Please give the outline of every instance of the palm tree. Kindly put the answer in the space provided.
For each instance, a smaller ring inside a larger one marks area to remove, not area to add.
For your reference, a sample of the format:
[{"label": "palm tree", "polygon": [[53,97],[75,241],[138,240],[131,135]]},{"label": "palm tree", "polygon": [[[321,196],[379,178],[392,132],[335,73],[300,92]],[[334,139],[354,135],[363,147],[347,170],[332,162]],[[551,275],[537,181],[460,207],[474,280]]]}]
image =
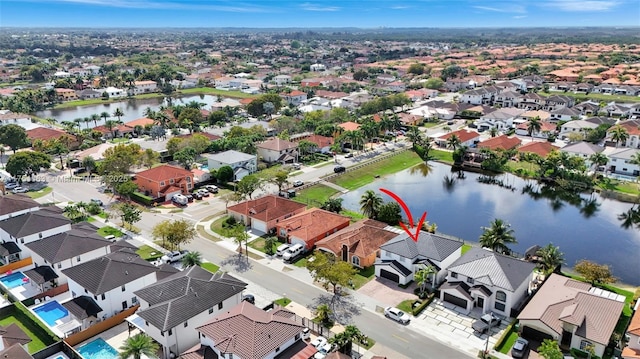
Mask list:
[{"label": "palm tree", "polygon": [[112,120],[107,120],[104,125],[106,129],[108,129],[110,132],[112,136],[112,138],[115,138],[115,131],[112,130],[117,126],[117,123],[119,122]]},{"label": "palm tree", "polygon": [[490,137],[493,138],[497,136],[498,134],[498,129],[495,127],[491,127],[489,130]]},{"label": "palm tree", "polygon": [[592,154],[589,158],[589,162],[590,160],[595,168],[594,172],[594,176],[596,172],[597,172],[599,167],[602,166],[606,165],[608,162],[608,157],[602,153],[597,152],[597,153]]},{"label": "palm tree", "polygon": [[415,145],[419,145],[424,142],[424,138],[422,133],[417,126],[412,126],[406,134],[407,138],[410,140],[415,148]]},{"label": "palm tree", "polygon": [[128,338],[127,338],[123,345],[119,348],[119,359],[127,359],[131,358],[136,359],[141,359],[142,355],[144,355],[150,358],[156,358],[159,347],[158,345],[151,337],[144,333],[140,333]]},{"label": "palm tree", "polygon": [[77,126],[78,132],[80,129],[81,125],[80,125],[83,120],[82,118],[75,118],[73,121],[76,128]]},{"label": "palm tree", "polygon": [[265,238],[264,239],[264,249],[266,254],[269,255],[273,255],[274,253],[274,247],[277,243],[278,242],[276,237],[274,236],[269,236]]},{"label": "palm tree", "polygon": [[529,120],[529,122],[527,125],[527,130],[530,137],[532,137],[532,136],[534,132],[538,132],[541,130],[542,126],[540,118],[537,116]]},{"label": "palm tree", "polygon": [[513,230],[509,224],[500,219],[495,219],[490,223],[490,227],[482,227],[483,232],[479,239],[479,242],[482,247],[491,249],[496,252],[506,254],[510,253],[510,250],[507,246],[508,243],[517,243]]},{"label": "palm tree", "polygon": [[91,118],[90,117],[86,117],[84,118],[83,119],[83,120],[87,129],[89,128],[89,122],[91,122]]},{"label": "palm tree", "polygon": [[106,119],[110,117],[110,114],[108,112],[104,111],[99,115],[105,122],[108,120]]},{"label": "palm tree", "polygon": [[153,119],[155,115],[155,111],[150,107],[146,107],[146,108],[143,113],[143,114],[145,117]]},{"label": "palm tree", "polygon": [[124,114],[120,108],[118,108],[114,111],[113,116],[118,118],[118,121],[121,121],[121,117],[125,115]]},{"label": "palm tree", "polygon": [[375,219],[377,216],[378,210],[382,203],[382,197],[371,190],[367,190],[362,196],[360,202],[361,207],[360,208],[363,215],[369,218]]},{"label": "palm tree", "polygon": [[199,266],[202,264],[202,260],[201,253],[197,251],[190,251],[183,257],[182,262],[183,267],[186,267]]},{"label": "palm tree", "polygon": [[616,142],[616,147],[618,147],[620,142],[626,142],[629,137],[629,134],[627,130],[623,127],[619,125],[617,125],[610,129],[611,137],[611,139]]},{"label": "palm tree", "polygon": [[[436,272],[434,267],[429,265],[430,266],[425,266],[417,271],[416,271],[414,275],[414,279],[416,283],[420,288],[420,292],[423,293],[426,291],[426,286],[429,281],[430,277],[432,277]],[[432,284],[433,286],[433,278],[431,278]]]},{"label": "palm tree", "polygon": [[315,311],[316,317],[316,318],[320,323],[325,324],[329,323],[332,312],[328,304],[319,304]]},{"label": "palm tree", "polygon": [[559,270],[559,268],[564,262],[564,254],[560,251],[558,246],[554,246],[551,242],[545,246],[539,249],[535,254],[539,257],[539,261],[538,265],[541,270],[546,274],[550,273],[554,271]]},{"label": "palm tree", "polygon": [[99,121],[101,116],[97,114],[92,114],[90,117],[90,118],[94,123],[94,127],[97,127],[97,121]]},{"label": "palm tree", "polygon": [[461,141],[459,137],[455,134],[453,134],[447,139],[446,144],[447,142],[447,147],[449,147],[454,151],[461,145]]}]

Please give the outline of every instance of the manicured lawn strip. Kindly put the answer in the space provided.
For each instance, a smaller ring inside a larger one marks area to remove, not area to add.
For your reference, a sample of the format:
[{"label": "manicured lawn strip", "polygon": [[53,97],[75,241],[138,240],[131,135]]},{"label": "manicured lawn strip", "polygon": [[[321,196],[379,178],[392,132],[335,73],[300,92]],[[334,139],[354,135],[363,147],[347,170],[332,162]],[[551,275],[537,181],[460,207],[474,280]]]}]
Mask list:
[{"label": "manicured lawn strip", "polygon": [[28,350],[31,354],[39,351],[54,343],[59,339],[47,329],[41,326],[36,318],[20,303],[15,303],[15,308],[10,315],[0,319],[0,326],[6,326],[15,322],[32,340],[28,345]]},{"label": "manicured lawn strip", "polygon": [[100,236],[105,237],[109,235],[113,235],[117,237],[122,237],[123,233],[119,230],[113,227],[109,226],[105,226],[98,229],[97,232]]},{"label": "manicured lawn strip", "polygon": [[360,269],[357,274],[356,274],[352,280],[353,285],[354,289],[357,289],[361,287],[365,284],[367,283],[375,277],[375,266],[371,266],[369,267]]},{"label": "manicured lawn strip", "polygon": [[30,198],[35,199],[42,197],[52,192],[53,188],[51,187],[46,187],[41,190],[37,191],[29,192],[26,193]]},{"label": "manicured lawn strip", "polygon": [[495,350],[500,352],[504,354],[508,354],[511,348],[519,336],[514,324],[518,321],[513,321],[506,329],[506,330],[498,341]]},{"label": "manicured lawn strip", "polygon": [[198,233],[201,237],[205,238],[214,242],[217,242],[221,240],[219,238],[209,234],[205,229],[204,225],[197,225],[196,229]]},{"label": "manicured lawn strip", "polygon": [[162,252],[152,247],[147,245],[143,245],[135,252],[143,259],[149,261],[153,261],[161,257],[163,254]]},{"label": "manicured lawn strip", "polygon": [[397,308],[405,312],[406,313],[411,314],[412,312],[412,306],[415,301],[415,299],[408,299],[410,300],[405,300],[399,303],[396,307]]},{"label": "manicured lawn strip", "polygon": [[[263,237],[259,237],[254,240],[248,243],[248,246],[255,249],[260,251],[266,254],[265,243],[265,238]],[[282,244],[282,242],[275,242],[272,249],[272,253],[275,253],[278,246]]]},{"label": "manicured lawn strip", "polygon": [[453,156],[452,158],[453,153],[451,152],[434,149],[429,152],[429,154],[432,159],[450,164],[453,164]]},{"label": "manicured lawn strip", "polygon": [[103,219],[107,219],[109,216],[109,214],[103,211],[104,212],[102,212],[96,215],[99,217]]},{"label": "manicured lawn strip", "polygon": [[427,122],[425,123],[424,123],[423,127],[428,128],[432,128],[437,126],[442,124],[438,122]]},{"label": "manicured lawn strip", "polygon": [[277,173],[283,170],[286,170],[279,164],[262,170],[255,173],[256,176],[266,181],[269,181],[273,179]]},{"label": "manicured lawn strip", "polygon": [[508,166],[510,172],[514,172],[518,170],[519,169],[529,175],[534,176],[539,170],[539,165],[538,165],[534,163],[523,161],[509,161],[507,164],[507,168]]},{"label": "manicured lawn strip", "polygon": [[227,229],[222,227],[222,223],[229,217],[225,216],[217,219],[211,224],[210,229],[214,232],[224,237],[227,237],[229,233],[228,234],[229,231]]},{"label": "manicured lawn strip", "polygon": [[202,88],[198,88],[184,89],[180,90],[179,93],[184,94],[205,94],[218,95],[222,97],[233,98],[255,98],[259,95],[249,94],[239,91],[228,91],[205,87],[200,87]]},{"label": "manicured lawn strip", "polygon": [[340,214],[347,216],[351,218],[351,222],[356,222],[362,219],[366,218],[363,214],[357,211],[347,210],[349,209],[343,209]]},{"label": "manicured lawn strip", "polygon": [[469,244],[463,244],[462,248],[461,249],[461,254],[463,255],[472,248],[473,248],[473,246]]},{"label": "manicured lawn strip", "polygon": [[301,258],[292,264],[294,265],[294,266],[302,268],[305,268],[309,257],[312,257],[310,256],[306,256]]},{"label": "manicured lawn strip", "polygon": [[411,167],[423,161],[412,151],[404,151],[380,161],[369,164],[357,169],[349,171],[341,175],[334,177],[330,181],[349,190],[353,190],[373,182],[376,180],[375,176],[382,176],[395,173]]},{"label": "manicured lawn strip", "polygon": [[356,344],[363,348],[367,350],[368,350],[375,345],[376,341],[374,339],[367,337],[367,343],[358,343]]},{"label": "manicured lawn strip", "polygon": [[286,298],[280,298],[273,301],[273,303],[280,306],[285,307],[289,304],[291,303],[291,301],[290,299],[285,297]]},{"label": "manicured lawn strip", "polygon": [[204,262],[199,266],[202,268],[212,273],[216,273],[219,269],[220,267],[217,265],[213,263],[209,262]]},{"label": "manicured lawn strip", "polygon": [[311,207],[319,207],[327,200],[337,193],[339,192],[335,189],[322,184],[318,184],[299,191],[296,193],[296,197],[294,197],[294,201],[301,203],[306,204]]}]

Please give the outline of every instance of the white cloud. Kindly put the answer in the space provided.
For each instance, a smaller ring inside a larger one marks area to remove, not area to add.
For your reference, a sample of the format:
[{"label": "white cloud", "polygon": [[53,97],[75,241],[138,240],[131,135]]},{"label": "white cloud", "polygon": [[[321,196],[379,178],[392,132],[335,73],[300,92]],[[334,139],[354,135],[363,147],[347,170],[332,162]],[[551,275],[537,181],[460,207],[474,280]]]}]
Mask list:
[{"label": "white cloud", "polygon": [[[194,3],[174,1],[144,0],[54,0],[52,1],[63,3],[71,3],[98,6],[124,8],[151,9],[186,10],[202,10],[226,12],[268,12],[267,8],[247,4],[237,3],[233,3],[234,6],[221,4],[216,5],[201,3]],[[43,2],[40,0],[28,0],[26,1]]]},{"label": "white cloud", "polygon": [[517,4],[504,4],[503,6],[497,7],[486,6],[478,5],[474,5],[473,7],[480,10],[505,13],[526,13],[526,9],[525,6]]},{"label": "white cloud", "polygon": [[546,6],[555,8],[562,11],[575,12],[588,12],[605,11],[610,10],[620,4],[620,1],[612,0],[552,0],[545,3]]},{"label": "white cloud", "polygon": [[518,16],[513,16],[514,19],[518,19],[527,18],[527,15],[516,15]]},{"label": "white cloud", "polygon": [[308,11],[329,12],[339,11],[340,9],[339,7],[331,6],[325,6],[317,4],[309,3],[304,3],[299,6],[304,10]]},{"label": "white cloud", "polygon": [[405,5],[398,5],[396,6],[392,6],[391,9],[396,10],[402,10],[411,8],[411,6]]}]

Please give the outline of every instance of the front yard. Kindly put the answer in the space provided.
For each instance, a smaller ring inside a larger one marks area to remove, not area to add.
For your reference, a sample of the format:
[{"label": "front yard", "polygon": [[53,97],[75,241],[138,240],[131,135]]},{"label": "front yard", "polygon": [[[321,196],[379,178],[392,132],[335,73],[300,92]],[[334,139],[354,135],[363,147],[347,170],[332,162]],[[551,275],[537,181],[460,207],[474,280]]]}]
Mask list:
[{"label": "front yard", "polygon": [[353,289],[356,290],[358,289],[371,280],[375,278],[375,266],[371,266],[369,267],[363,268],[359,270],[352,280],[353,285]]},{"label": "front yard", "polygon": [[109,226],[105,226],[98,229],[97,232],[100,236],[105,237],[111,235],[115,236],[116,237],[122,237],[123,233],[119,230],[113,227]]},{"label": "front yard", "polygon": [[[265,246],[265,237],[261,236],[248,243],[248,246],[255,249],[260,251],[266,254],[267,252]],[[276,248],[284,242],[277,241],[273,244],[272,248],[272,252],[270,253],[276,253]]]}]

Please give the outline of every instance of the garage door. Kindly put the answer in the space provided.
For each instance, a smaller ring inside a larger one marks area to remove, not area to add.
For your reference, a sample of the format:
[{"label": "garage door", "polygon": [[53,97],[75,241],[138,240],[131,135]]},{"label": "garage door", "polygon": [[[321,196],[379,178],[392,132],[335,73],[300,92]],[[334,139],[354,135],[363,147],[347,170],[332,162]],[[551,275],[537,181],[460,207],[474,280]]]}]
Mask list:
[{"label": "garage door", "polygon": [[465,308],[467,307],[467,300],[460,298],[459,298],[448,293],[444,293],[443,300],[450,303],[460,307]]},{"label": "garage door", "polygon": [[261,221],[253,220],[252,219],[251,226],[252,228],[263,233],[267,233],[266,223]]},{"label": "garage door", "polygon": [[544,339],[553,339],[552,336],[533,328],[526,326],[524,326],[522,330],[522,337],[529,340],[536,341],[541,343]]},{"label": "garage door", "polygon": [[382,269],[380,271],[380,277],[388,279],[393,281],[397,283],[399,283],[399,275],[395,273]]}]

